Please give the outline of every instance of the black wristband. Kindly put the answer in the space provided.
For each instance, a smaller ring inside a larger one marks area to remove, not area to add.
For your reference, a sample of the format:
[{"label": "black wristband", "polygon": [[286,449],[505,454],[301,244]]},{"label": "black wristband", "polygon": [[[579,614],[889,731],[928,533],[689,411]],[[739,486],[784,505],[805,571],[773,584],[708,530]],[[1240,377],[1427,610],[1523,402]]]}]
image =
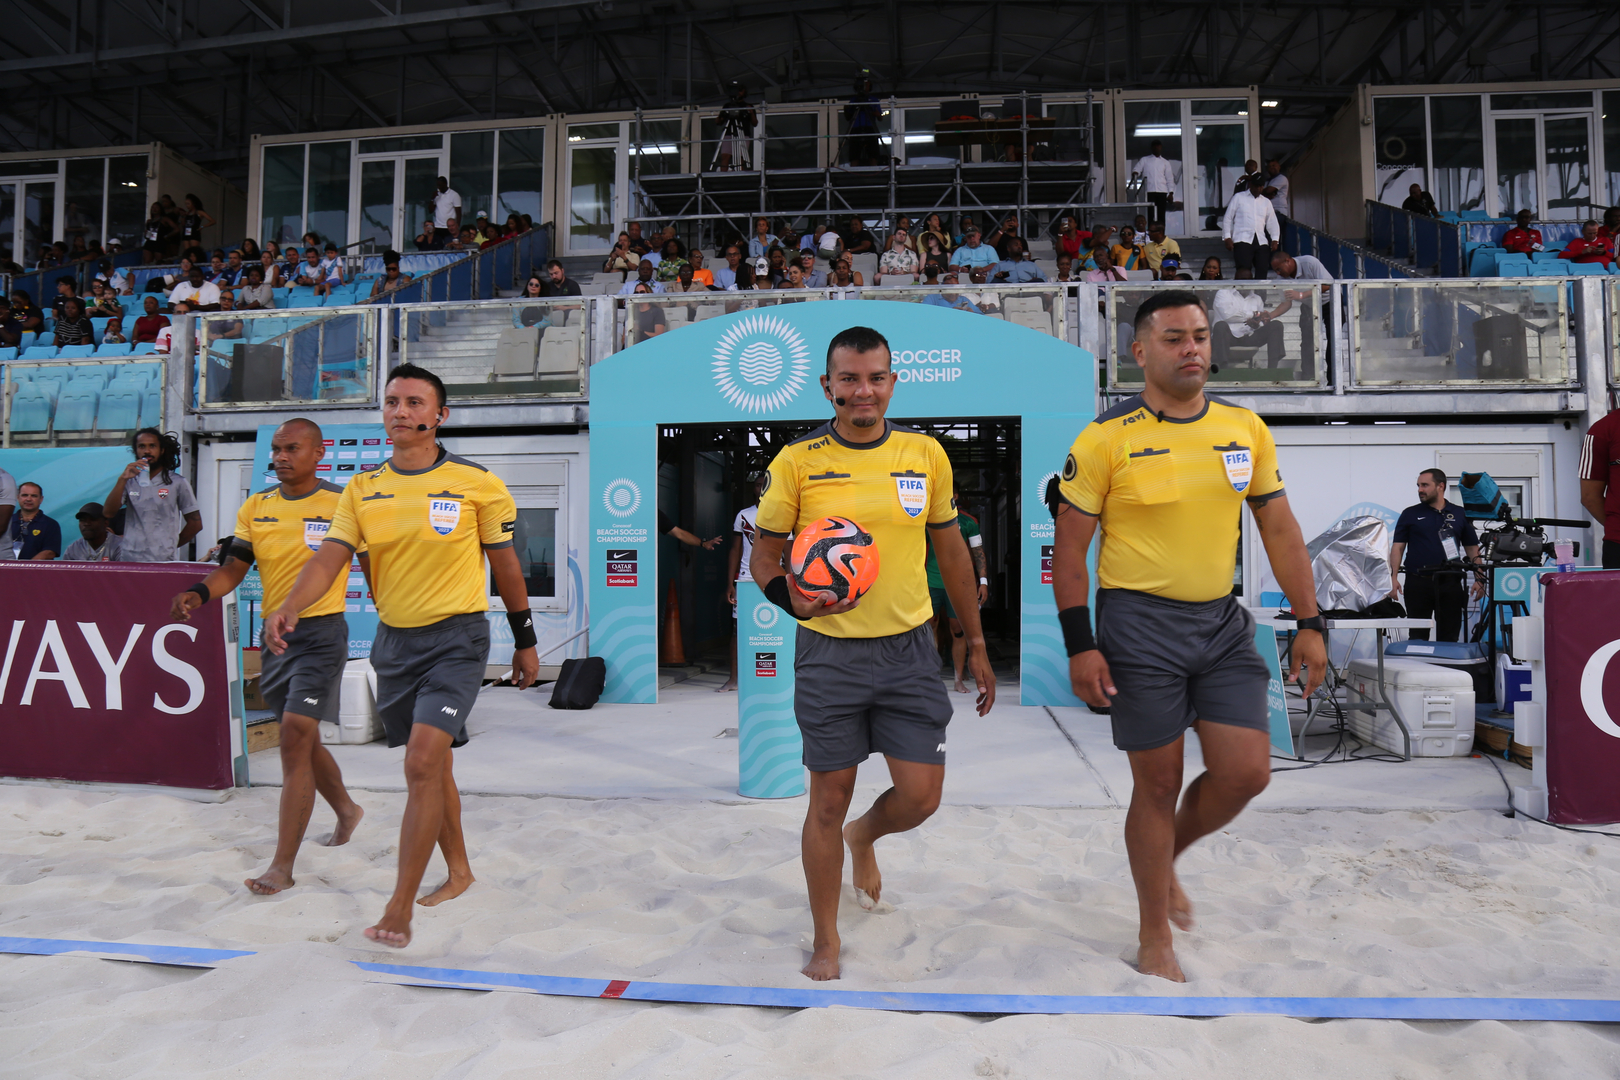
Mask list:
[{"label": "black wristband", "polygon": [[211,594],[204,582],[199,582],[189,587],[186,591],[196,593],[201,599],[202,603],[206,604],[211,598]]},{"label": "black wristband", "polygon": [[792,606],[787,579],[785,575],[776,577],[766,584],[762,591],[767,599],[781,608],[796,619],[800,618]]},{"label": "black wristband", "polygon": [[535,647],[537,643],[537,637],[533,627],[531,610],[526,609],[520,612],[507,611],[506,616],[513,634],[515,648],[520,650]]},{"label": "black wristband", "polygon": [[1092,630],[1089,606],[1079,605],[1059,611],[1058,616],[1067,652],[1071,657],[1080,653],[1097,649]]},{"label": "black wristband", "polygon": [[1319,614],[1314,616],[1302,618],[1296,618],[1296,630],[1314,630],[1320,632],[1326,632],[1326,619]]}]

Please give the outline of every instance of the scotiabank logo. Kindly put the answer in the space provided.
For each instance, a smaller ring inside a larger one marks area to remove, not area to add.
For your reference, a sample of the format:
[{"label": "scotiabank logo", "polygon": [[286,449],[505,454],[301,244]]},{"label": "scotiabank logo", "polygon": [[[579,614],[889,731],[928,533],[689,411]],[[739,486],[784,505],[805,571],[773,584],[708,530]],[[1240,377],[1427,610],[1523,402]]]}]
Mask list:
[{"label": "scotiabank logo", "polygon": [[[106,627],[111,637],[104,637],[101,625],[94,622],[60,623],[56,620],[13,620],[0,664],[0,706],[14,699],[18,706],[60,709],[64,702],[74,709],[145,710],[148,704],[132,698],[126,705],[125,684],[153,688],[150,708],[170,715],[186,715],[196,710],[206,696],[203,676],[196,666],[176,654],[198,639],[198,627],[181,623],[162,624],[148,634],[145,624]],[[151,666],[173,678],[157,678],[147,665],[147,656]],[[185,642],[171,641],[178,634]]]}]

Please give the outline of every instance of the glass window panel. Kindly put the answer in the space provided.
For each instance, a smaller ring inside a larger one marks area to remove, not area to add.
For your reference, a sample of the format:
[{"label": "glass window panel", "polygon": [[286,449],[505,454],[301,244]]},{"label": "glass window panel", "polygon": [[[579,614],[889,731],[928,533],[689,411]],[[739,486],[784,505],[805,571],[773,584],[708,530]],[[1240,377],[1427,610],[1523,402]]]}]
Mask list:
[{"label": "glass window panel", "polygon": [[1620,91],[1605,91],[1602,95],[1601,121],[1602,125],[1609,205],[1620,205]]},{"label": "glass window panel", "polygon": [[[16,204],[18,184],[0,184],[0,260],[12,258],[14,254],[13,249],[16,226]],[[27,262],[27,253],[18,262]]]},{"label": "glass window panel", "polygon": [[27,258],[19,256],[17,261],[36,266],[41,247],[50,245],[53,237],[57,186],[55,181],[34,182],[24,185],[25,191],[23,200],[24,228],[23,248]]},{"label": "glass window panel", "polygon": [[1433,150],[1432,193],[1439,209],[1458,212],[1480,209],[1484,207],[1484,148],[1481,100],[1478,95],[1438,96],[1430,98]]},{"label": "glass window panel", "polygon": [[59,172],[60,164],[60,159],[47,159],[28,161],[10,161],[0,162],[0,176],[18,176],[55,175]]},{"label": "glass window panel", "polygon": [[1208,232],[1220,229],[1223,216],[1247,157],[1247,125],[1240,123],[1209,123],[1196,127],[1198,217],[1189,223],[1193,228]]},{"label": "glass window panel", "polygon": [[568,225],[568,248],[571,252],[606,251],[611,248],[615,225],[617,151],[615,147],[571,147]]},{"label": "glass window panel", "polygon": [[261,244],[273,241],[280,243],[296,242],[302,232],[302,215],[305,144],[279,144],[264,147],[261,180]]},{"label": "glass window panel", "polygon": [[443,149],[444,137],[442,134],[401,136],[359,140],[358,153],[363,154],[405,152]]},{"label": "glass window panel", "polygon": [[1491,106],[1493,110],[1521,110],[1546,109],[1591,108],[1593,101],[1591,91],[1578,92],[1547,92],[1501,93],[1491,95]]},{"label": "glass window panel", "polygon": [[66,179],[64,199],[64,238],[72,248],[77,238],[85,241],[100,240],[106,159],[102,157],[72,158],[66,160]]},{"label": "glass window panel", "polygon": [[1374,99],[1375,189],[1377,201],[1399,206],[1407,196],[1411,182],[1427,186],[1426,167],[1427,159],[1424,99],[1420,97],[1379,97]]},{"label": "glass window panel", "polygon": [[[530,128],[500,132],[500,143],[497,205],[494,216],[503,221],[511,213],[528,214],[534,223],[545,220],[543,212],[545,140],[546,128]],[[610,221],[613,213],[611,200],[606,212]],[[613,155],[612,148],[605,148]]]},{"label": "glass window panel", "polygon": [[954,164],[960,157],[960,148],[956,146],[941,146],[935,139],[935,126],[940,118],[940,110],[936,108],[909,108],[903,112],[904,146],[903,158],[906,164],[918,165],[941,164]]},{"label": "glass window panel", "polygon": [[819,117],[815,114],[767,114],[765,120],[765,138],[764,164],[769,168],[814,168],[818,165],[817,144]]},{"label": "glass window panel", "polygon": [[309,156],[308,230],[319,233],[323,242],[332,240],[341,248],[348,244],[350,188],[350,142],[310,143]]},{"label": "glass window panel", "polygon": [[402,235],[397,238],[396,247],[403,248],[409,244],[420,234],[432,211],[431,200],[437,190],[437,178],[439,174],[440,158],[407,158],[404,163],[404,215]]},{"label": "glass window panel", "polygon": [[392,246],[395,210],[394,193],[396,163],[392,160],[361,162],[360,218],[358,240],[373,245],[378,251]]},{"label": "glass window panel", "polygon": [[1504,216],[1514,216],[1520,209],[1530,209],[1534,217],[1540,215],[1537,180],[1539,167],[1534,118],[1497,118],[1495,122],[1495,148],[1499,211]]},{"label": "glass window panel", "polygon": [[1352,374],[1357,384],[1524,383],[1565,383],[1572,377],[1567,292],[1560,284],[1534,285],[1479,280],[1387,285],[1358,284],[1352,288],[1354,327]]},{"label": "glass window panel", "polygon": [[[1181,106],[1179,101],[1140,102],[1127,100],[1124,104],[1125,128],[1125,149],[1129,172],[1134,177],[1141,175],[1141,161],[1150,154],[1152,142],[1162,142],[1161,155],[1170,162],[1174,192],[1182,192],[1182,139]],[[1179,201],[1179,196],[1173,195],[1172,202]],[[1175,232],[1176,223],[1172,221],[1170,225]]]},{"label": "glass window panel", "polygon": [[1583,220],[1590,216],[1592,199],[1590,169],[1591,147],[1590,124],[1587,116],[1549,117],[1543,120],[1546,160],[1543,169],[1548,219]]},{"label": "glass window panel", "polygon": [[125,251],[137,251],[148,205],[146,201],[148,157],[144,155],[116,156],[109,159],[106,234],[108,239],[116,237],[122,241]]},{"label": "glass window panel", "polygon": [[[677,174],[683,172],[682,155],[682,121],[678,119],[644,120],[640,127],[639,170],[641,175],[664,175]],[[636,126],[631,126],[632,139],[636,138]],[[637,152],[633,145],[632,152]]]},{"label": "glass window panel", "polygon": [[1247,99],[1195,100],[1191,102],[1192,112],[1196,115],[1227,116],[1247,115],[1248,107]]},{"label": "glass window panel", "polygon": [[[557,566],[556,509],[518,508],[513,542],[527,586],[527,595],[532,598],[549,598],[557,596]],[[492,572],[490,578],[490,593],[494,596],[497,592]]]},{"label": "glass window panel", "polygon": [[568,141],[573,142],[591,139],[618,139],[620,131],[620,125],[616,122],[611,123],[575,124],[568,126]]},{"label": "glass window panel", "polygon": [[462,197],[462,221],[471,225],[479,211],[493,215],[492,196],[494,188],[494,154],[495,132],[491,131],[455,133],[451,135],[449,178],[450,187]]}]

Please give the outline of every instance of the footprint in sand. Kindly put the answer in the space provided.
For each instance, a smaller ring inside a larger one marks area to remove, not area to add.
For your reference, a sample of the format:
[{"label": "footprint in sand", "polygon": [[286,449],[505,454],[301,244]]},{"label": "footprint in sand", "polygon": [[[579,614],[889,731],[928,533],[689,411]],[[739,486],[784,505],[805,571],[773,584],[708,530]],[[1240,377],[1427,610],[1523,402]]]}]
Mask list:
[{"label": "footprint in sand", "polygon": [[875,899],[864,890],[852,886],[856,901],[863,910],[876,914],[889,914],[896,910],[893,904],[885,900]]}]

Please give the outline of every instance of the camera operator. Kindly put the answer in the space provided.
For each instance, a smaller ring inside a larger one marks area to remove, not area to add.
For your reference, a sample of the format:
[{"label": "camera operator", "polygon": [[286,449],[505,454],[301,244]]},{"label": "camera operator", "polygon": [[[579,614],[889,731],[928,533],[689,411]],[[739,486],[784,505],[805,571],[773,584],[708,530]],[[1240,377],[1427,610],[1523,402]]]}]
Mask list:
[{"label": "camera operator", "polygon": [[1580,502],[1603,531],[1601,548],[1603,569],[1620,569],[1620,410],[1610,412],[1591,426],[1584,438],[1580,462]]},{"label": "camera operator", "polygon": [[[1401,599],[1402,588],[1399,577],[1403,561],[1406,572],[1405,607],[1412,618],[1435,618],[1438,640],[1452,642],[1459,641],[1466,599],[1462,584],[1463,569],[1426,573],[1422,572],[1460,558],[1465,551],[1470,562],[1479,562],[1479,539],[1462,506],[1445,502],[1448,479],[1443,471],[1434,467],[1419,474],[1417,485],[1419,503],[1403,510],[1397,522],[1389,558],[1392,578],[1391,598]],[[1484,570],[1474,569],[1473,597],[1484,595]],[[1409,632],[1413,639],[1428,640],[1429,631],[1415,628]]]},{"label": "camera operator", "polygon": [[848,164],[852,166],[875,166],[880,164],[879,122],[883,116],[880,99],[873,91],[873,84],[868,72],[864,68],[853,87],[853,94],[843,109],[848,124],[846,142],[848,149]]},{"label": "camera operator", "polygon": [[756,121],[756,111],[747,101],[746,87],[740,81],[734,80],[729,84],[730,97],[716,118],[720,131],[720,142],[715,164],[716,171],[751,168],[752,136]]}]

